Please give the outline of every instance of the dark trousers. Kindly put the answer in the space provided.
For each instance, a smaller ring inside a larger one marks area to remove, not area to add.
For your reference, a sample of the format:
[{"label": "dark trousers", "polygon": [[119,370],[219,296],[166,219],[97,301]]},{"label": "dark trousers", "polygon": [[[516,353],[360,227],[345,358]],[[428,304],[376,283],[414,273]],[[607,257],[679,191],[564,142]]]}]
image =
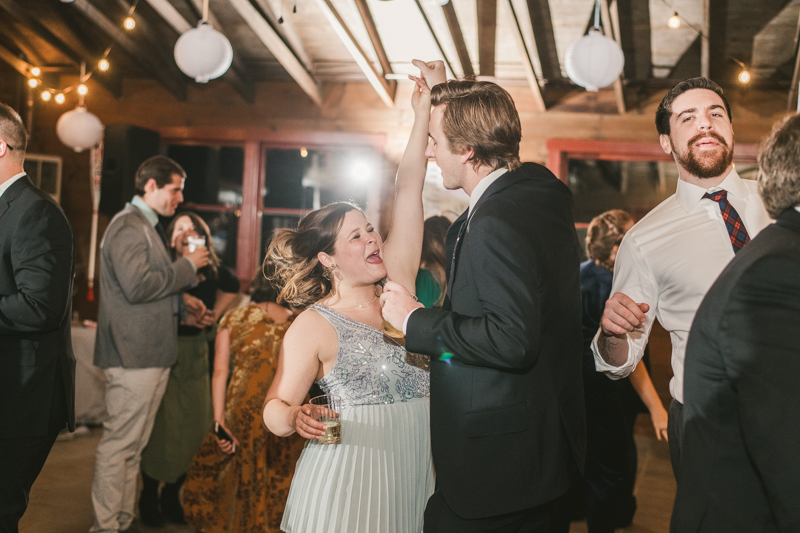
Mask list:
[{"label": "dark trousers", "polygon": [[683,425],[683,404],[674,399],[670,403],[668,415],[668,434],[670,454],[670,458],[674,476],[677,478],[680,462],[682,441]]},{"label": "dark trousers", "polygon": [[440,490],[436,490],[428,501],[424,515],[424,533],[546,533],[551,519],[556,509],[556,500],[528,509],[502,515],[478,519],[465,519],[456,515],[448,505]]},{"label": "dark trousers", "polygon": [[18,533],[18,523],[27,508],[30,490],[32,485],[39,474],[60,430],[55,430],[46,436],[21,438],[0,439],[0,497],[0,533]]}]

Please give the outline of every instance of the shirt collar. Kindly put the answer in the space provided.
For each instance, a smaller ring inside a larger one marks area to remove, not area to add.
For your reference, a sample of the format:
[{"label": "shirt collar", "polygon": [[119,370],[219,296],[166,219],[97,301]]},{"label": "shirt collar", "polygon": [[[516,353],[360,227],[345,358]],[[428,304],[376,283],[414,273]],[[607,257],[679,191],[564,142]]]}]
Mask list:
[{"label": "shirt collar", "polygon": [[470,196],[469,209],[469,214],[471,215],[473,208],[486,190],[491,184],[508,171],[508,168],[501,168],[492,172],[479,181],[473,190]]},{"label": "shirt collar", "polygon": [[14,183],[19,179],[26,175],[24,171],[13,176],[0,185],[0,196],[2,196],[5,191]]},{"label": "shirt collar", "polygon": [[722,189],[727,191],[738,198],[745,200],[748,196],[748,190],[736,170],[734,167],[720,184],[711,188],[706,188],[689,183],[679,178],[678,180],[676,195],[677,200],[687,213],[692,211],[699,203],[703,196],[707,192],[713,192]]},{"label": "shirt collar", "polygon": [[151,207],[139,196],[135,195],[131,201],[131,204],[139,209],[145,216],[150,223],[155,227],[159,222],[157,214],[153,211]]}]

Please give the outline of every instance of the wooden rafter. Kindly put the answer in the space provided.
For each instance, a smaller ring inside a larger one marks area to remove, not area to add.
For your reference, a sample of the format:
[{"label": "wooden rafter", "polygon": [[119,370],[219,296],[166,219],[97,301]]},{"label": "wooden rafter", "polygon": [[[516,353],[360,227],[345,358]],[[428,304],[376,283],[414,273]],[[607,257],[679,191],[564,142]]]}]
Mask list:
[{"label": "wooden rafter", "polygon": [[313,72],[313,62],[310,56],[307,52],[298,33],[291,17],[284,18],[282,24],[275,14],[267,0],[253,0],[257,8],[260,9],[266,19],[276,31],[285,41],[292,50],[295,55],[309,72]]},{"label": "wooden rafter", "polygon": [[26,77],[28,76],[32,65],[21,59],[9,49],[1,45],[0,46],[0,60],[1,60],[7,63],[21,74]]},{"label": "wooden rafter", "polygon": [[[367,4],[366,0],[355,0],[355,2],[369,36],[371,42],[383,71],[384,79],[386,74],[392,74],[393,71],[373,18],[370,10]],[[388,85],[390,89],[390,93],[393,99],[396,93],[397,83],[395,80],[389,80]]]},{"label": "wooden rafter", "polygon": [[507,4],[507,11],[511,19],[511,25],[514,29],[513,34],[521,54],[528,84],[531,90],[537,111],[543,112],[547,110],[534,69],[530,51],[523,37],[522,29],[519,20],[520,20],[511,0],[504,0]]},{"label": "wooden rafter", "polygon": [[496,38],[497,14],[497,0],[477,0],[478,39],[479,51],[479,68],[481,76],[495,76],[495,60]]},{"label": "wooden rafter", "polygon": [[428,17],[419,0],[415,0],[418,10],[424,21],[445,63],[448,70],[455,76],[456,74],[447,56],[441,43],[438,38]]},{"label": "wooden rafter", "polygon": [[[652,78],[652,53],[650,15],[649,2],[642,2],[638,0],[615,0],[616,5],[616,24],[620,38],[620,42],[625,58],[625,64],[624,73],[627,80],[640,80]],[[612,12],[612,21],[615,19]]]},{"label": "wooden rafter", "polygon": [[[245,70],[237,55],[234,55],[232,66],[221,78],[227,81],[240,95],[245,101],[253,103],[255,99],[255,90],[253,82],[244,74]],[[154,9],[175,32],[179,35],[192,28],[189,22],[166,0],[146,0],[149,5]],[[218,21],[212,19],[212,25],[217,29],[222,31]]]},{"label": "wooden rafter", "polygon": [[560,64],[556,46],[554,33],[548,0],[527,0],[527,5],[530,17],[535,43],[543,78],[548,81],[554,81],[562,78]]},{"label": "wooden rafter", "polygon": [[[0,0],[0,10],[4,10],[12,17],[24,25],[40,38],[58,50],[77,66],[82,62],[91,64],[99,58],[90,57],[80,53],[54,33],[41,22],[29,14],[27,10],[15,0]],[[121,84],[109,76],[104,77],[100,76],[93,79],[118,100],[121,96]]]},{"label": "wooden rafter", "polygon": [[[621,47],[621,40],[619,31],[619,27],[617,27],[613,24],[611,19],[607,0],[600,0],[601,17],[603,21],[603,25],[606,29],[606,36],[615,40]],[[625,114],[627,110],[624,91],[620,75],[615,80],[613,85],[618,112],[620,114]]]},{"label": "wooden rafter", "polygon": [[452,2],[448,2],[443,8],[448,27],[459,58],[464,76],[474,76],[474,72],[460,25]]},{"label": "wooden rafter", "polygon": [[322,106],[322,98],[317,83],[292,51],[270,25],[251,4],[248,0],[228,0],[265,46],[301,88],[318,106]]},{"label": "wooden rafter", "polygon": [[389,107],[394,107],[394,102],[388,82],[375,68],[373,64],[366,55],[361,47],[330,0],[317,0],[318,5],[327,19],[366,77],[383,102]]},{"label": "wooden rafter", "polygon": [[788,99],[787,109],[790,110],[800,111],[800,100],[798,100],[798,95],[800,80],[800,16],[799,18],[794,41],[795,61]]},{"label": "wooden rafter", "polygon": [[139,62],[166,88],[180,101],[186,101],[186,83],[168,66],[164,65],[150,53],[128,36],[121,27],[110,20],[104,13],[88,0],[74,0],[72,6],[81,14],[94,24],[118,45]]}]

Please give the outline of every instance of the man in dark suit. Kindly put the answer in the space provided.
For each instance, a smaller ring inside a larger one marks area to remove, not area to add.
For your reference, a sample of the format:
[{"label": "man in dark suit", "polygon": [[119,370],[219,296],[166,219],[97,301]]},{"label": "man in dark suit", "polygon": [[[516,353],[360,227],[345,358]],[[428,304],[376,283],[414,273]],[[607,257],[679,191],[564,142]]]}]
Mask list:
[{"label": "man in dark suit", "polygon": [[800,114],[790,117],[765,141],[759,156],[759,191],[769,214],[778,221],[760,232],[729,264],[704,298],[692,325],[686,352],[683,450],[678,475],[678,489],[671,525],[672,532],[755,532],[800,531],[800,386],[800,186]]},{"label": "man in dark suit", "polygon": [[425,533],[545,531],[555,508],[555,501],[567,491],[574,473],[583,465],[585,450],[585,423],[581,366],[582,343],[578,245],[572,214],[572,199],[569,189],[542,165],[519,162],[520,120],[509,93],[491,82],[451,81],[433,87],[428,152],[441,169],[446,189],[463,189],[470,197],[470,206],[451,227],[446,239],[448,278],[447,296],[442,310],[424,309],[399,285],[389,282],[381,298],[385,320],[406,333],[406,349],[431,356],[431,436],[438,486],[425,508]]},{"label": "man in dark suit", "polygon": [[74,236],[64,213],[52,198],[35,187],[24,173],[23,165],[27,143],[26,131],[18,114],[7,105],[0,103],[0,533],[17,532],[19,520],[25,512],[31,487],[42,468],[59,432],[67,426],[74,431],[74,394],[75,360],[72,350],[70,323],[74,261]]}]

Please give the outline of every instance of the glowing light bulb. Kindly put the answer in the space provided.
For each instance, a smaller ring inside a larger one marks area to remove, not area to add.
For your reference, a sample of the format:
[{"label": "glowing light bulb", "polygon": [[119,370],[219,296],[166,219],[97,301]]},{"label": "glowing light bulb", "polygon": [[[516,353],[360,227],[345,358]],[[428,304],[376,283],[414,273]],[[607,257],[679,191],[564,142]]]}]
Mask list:
[{"label": "glowing light bulb", "polygon": [[65,101],[65,95],[62,93],[57,93],[59,94],[56,94],[54,100],[55,98],[56,103],[61,104],[63,104]]},{"label": "glowing light bulb", "polygon": [[39,80],[35,78],[30,78],[28,81],[28,83],[29,87],[34,88],[36,88],[39,84]]},{"label": "glowing light bulb", "polygon": [[358,162],[353,165],[352,170],[352,176],[356,181],[360,182],[364,182],[370,179],[370,168],[366,163],[362,162]]},{"label": "glowing light bulb", "polygon": [[676,11],[673,16],[669,18],[668,23],[668,27],[674,29],[678,29],[681,25],[681,20]]},{"label": "glowing light bulb", "polygon": [[134,29],[136,27],[136,23],[134,19],[133,18],[129,16],[130,17],[126,17],[123,23],[124,28],[129,31]]},{"label": "glowing light bulb", "polygon": [[748,84],[751,79],[751,74],[745,69],[740,72],[738,76],[738,80],[743,84]]},{"label": "glowing light bulb", "polygon": [[42,100],[46,102],[51,100],[52,97],[52,93],[48,91],[43,91],[41,94],[41,96]]},{"label": "glowing light bulb", "polygon": [[105,72],[106,71],[110,68],[110,64],[107,59],[103,58],[98,63],[98,69]]},{"label": "glowing light bulb", "polygon": [[41,73],[41,69],[37,67],[33,67],[30,71],[33,76],[39,76]]},{"label": "glowing light bulb", "polygon": [[306,158],[308,156],[308,152],[306,148],[305,147],[301,147],[300,150],[300,154],[302,158]]},{"label": "glowing light bulb", "polygon": [[77,89],[77,92],[82,95],[86,95],[88,93],[88,89],[86,85],[84,84],[80,84]]}]

